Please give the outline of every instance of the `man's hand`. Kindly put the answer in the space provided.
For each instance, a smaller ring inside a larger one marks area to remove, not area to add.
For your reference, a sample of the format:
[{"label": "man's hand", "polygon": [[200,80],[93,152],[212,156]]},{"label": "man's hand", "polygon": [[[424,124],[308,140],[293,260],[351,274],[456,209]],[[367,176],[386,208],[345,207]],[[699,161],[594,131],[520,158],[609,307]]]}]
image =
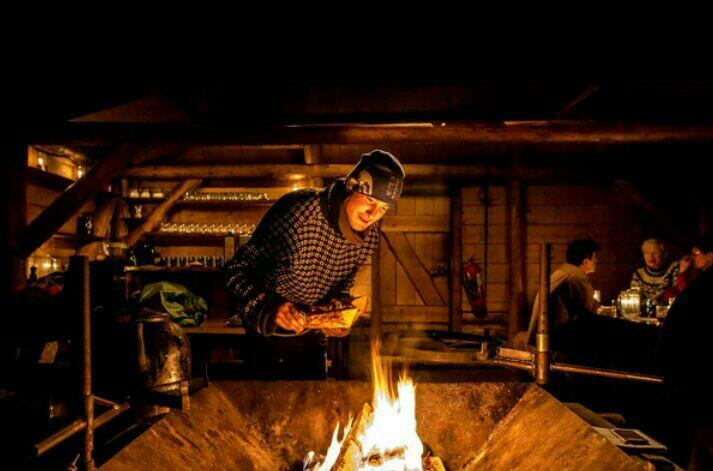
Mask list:
[{"label": "man's hand", "polygon": [[328,337],[343,337],[349,335],[350,331],[350,329],[344,328],[335,328],[331,329],[320,329],[324,335],[325,334]]},{"label": "man's hand", "polygon": [[687,271],[687,270],[690,266],[692,262],[692,257],[689,255],[685,255],[687,256],[682,257],[679,263],[679,273],[683,273]]},{"label": "man's hand", "polygon": [[277,325],[283,329],[297,333],[301,333],[304,329],[305,323],[305,316],[290,302],[286,302],[280,306],[277,311],[275,320]]}]

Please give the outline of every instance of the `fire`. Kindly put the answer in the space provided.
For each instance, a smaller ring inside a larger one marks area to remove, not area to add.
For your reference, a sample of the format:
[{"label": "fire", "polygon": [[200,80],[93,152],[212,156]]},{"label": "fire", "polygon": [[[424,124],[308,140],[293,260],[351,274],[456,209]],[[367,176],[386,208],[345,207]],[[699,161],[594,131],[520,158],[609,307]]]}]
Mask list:
[{"label": "fire", "polygon": [[367,404],[353,425],[351,420],[344,430],[342,440],[338,440],[339,424],[335,428],[331,444],[325,458],[319,462],[314,452],[310,452],[305,460],[304,470],[315,471],[345,470],[366,471],[422,471],[424,447],[416,431],[415,400],[415,386],[412,380],[403,372],[394,391],[390,365],[384,363],[378,354],[379,348],[378,343],[372,343],[372,367],[374,387],[373,409]]}]

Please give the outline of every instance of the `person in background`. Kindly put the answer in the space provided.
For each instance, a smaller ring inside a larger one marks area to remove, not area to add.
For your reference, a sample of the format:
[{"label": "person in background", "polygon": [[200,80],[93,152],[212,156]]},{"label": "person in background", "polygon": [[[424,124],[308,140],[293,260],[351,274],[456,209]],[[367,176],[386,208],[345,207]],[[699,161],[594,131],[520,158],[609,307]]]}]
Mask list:
[{"label": "person in background", "polygon": [[[579,239],[571,241],[568,245],[566,253],[566,262],[560,266],[550,276],[549,314],[550,325],[554,331],[558,326],[563,325],[578,318],[589,314],[596,315],[600,303],[595,298],[595,291],[588,276],[596,271],[598,243],[590,239]],[[526,339],[526,343],[531,344],[534,338],[540,306],[539,292],[534,303]]]},{"label": "person in background", "polygon": [[710,337],[713,330],[713,267],[713,239],[707,238],[697,243],[692,250],[692,264],[698,273],[698,277],[675,299],[664,322],[659,342],[658,359],[664,377],[667,402],[665,409],[669,410],[674,423],[668,427],[672,432],[672,451],[681,462],[690,459],[689,470],[713,469],[713,406],[710,393]]},{"label": "person in background", "polygon": [[639,288],[645,300],[651,300],[658,304],[666,304],[670,298],[675,297],[685,286],[687,277],[678,275],[686,272],[691,262],[691,258],[687,256],[679,261],[669,261],[663,241],[654,238],[645,240],[642,244],[641,249],[644,260],[644,266],[633,273],[631,281],[631,288]]}]

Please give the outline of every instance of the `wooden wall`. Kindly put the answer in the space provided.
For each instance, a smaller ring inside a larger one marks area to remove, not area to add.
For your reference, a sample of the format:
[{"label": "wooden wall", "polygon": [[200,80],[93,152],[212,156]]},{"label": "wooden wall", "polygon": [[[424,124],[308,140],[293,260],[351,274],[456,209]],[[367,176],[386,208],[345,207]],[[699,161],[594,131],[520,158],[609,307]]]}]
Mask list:
[{"label": "wooden wall", "polygon": [[[641,264],[639,245],[644,236],[641,217],[613,184],[595,185],[525,185],[524,195],[525,223],[525,312],[521,312],[521,322],[525,323],[539,283],[538,252],[541,243],[549,242],[554,244],[553,268],[564,262],[566,246],[570,239],[592,237],[601,245],[598,270],[592,277],[595,288],[601,290],[604,301],[612,300],[619,291],[627,287],[633,269]],[[462,298],[463,331],[478,333],[486,329],[497,335],[506,335],[511,298],[510,267],[510,227],[508,191],[505,185],[491,186],[471,186],[462,188],[463,262],[473,256],[482,266],[486,283],[487,317],[481,320],[475,317],[464,292]],[[385,330],[397,328],[429,329],[447,329],[447,308],[425,306],[402,267],[388,251],[382,251],[380,284]],[[417,233],[414,226],[405,234],[428,270],[436,270],[439,264],[446,263],[450,249],[447,228],[430,227],[431,233]],[[404,197],[394,212],[385,218],[384,225],[387,229],[396,219],[403,225],[407,216],[417,223],[420,216],[448,218],[448,197]],[[447,277],[437,278],[435,282],[447,303]]]},{"label": "wooden wall", "polygon": [[[639,245],[645,234],[646,223],[614,184],[603,183],[595,185],[525,184],[523,196],[524,220],[524,299],[520,322],[525,323],[538,285],[538,246],[544,242],[554,243],[554,267],[563,262],[567,242],[574,238],[592,237],[600,243],[599,268],[592,278],[596,288],[601,290],[604,300],[610,300],[627,286],[632,270],[640,264]],[[442,196],[404,196],[383,221],[381,250],[377,261],[380,265],[379,295],[382,309],[381,315],[384,331],[403,329],[448,329],[450,295],[449,264],[451,253],[451,197]],[[511,230],[510,199],[506,184],[467,186],[459,190],[462,201],[462,260],[474,257],[482,265],[486,282],[487,316],[483,319],[476,318],[463,291],[461,306],[464,332],[481,332],[486,329],[497,335],[506,336],[511,300]],[[233,208],[229,204],[212,206],[178,205],[170,212],[167,221],[206,223],[246,221],[257,223],[268,208],[264,205],[237,205]],[[157,251],[166,257],[223,255],[222,241],[207,243],[197,239],[189,243],[183,239],[156,239]],[[27,208],[30,221],[54,200],[61,191],[56,182],[50,185],[31,179],[27,187]],[[76,215],[62,227],[59,234],[46,243],[37,253],[64,259],[73,253],[76,246],[71,237],[76,231]],[[375,260],[370,260],[358,273],[353,294],[372,297],[372,264]],[[288,187],[276,188],[213,188],[200,191],[232,191],[269,192],[272,200],[293,189]],[[160,186],[167,192],[172,183],[132,181],[137,186]],[[97,205],[90,200],[79,213],[92,213]],[[128,201],[119,211],[118,216],[129,218]],[[152,205],[144,205],[144,213],[150,212]]]}]

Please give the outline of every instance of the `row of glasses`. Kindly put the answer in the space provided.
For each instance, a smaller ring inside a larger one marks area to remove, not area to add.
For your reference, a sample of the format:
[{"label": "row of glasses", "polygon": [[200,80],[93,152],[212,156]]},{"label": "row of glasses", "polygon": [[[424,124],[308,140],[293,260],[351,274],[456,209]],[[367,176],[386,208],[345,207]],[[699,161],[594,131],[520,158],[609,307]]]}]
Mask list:
[{"label": "row of glasses", "polygon": [[190,192],[183,197],[184,201],[265,201],[270,199],[268,193],[236,192]]},{"label": "row of glasses", "polygon": [[228,234],[251,235],[255,228],[255,223],[249,222],[225,223],[186,223],[169,222],[161,224],[158,232],[170,234],[193,234],[216,235],[230,235]]},{"label": "row of glasses", "polygon": [[128,198],[161,199],[165,197],[164,191],[160,188],[138,187],[131,187],[128,191]]},{"label": "row of glasses", "polygon": [[219,268],[223,266],[224,262],[224,256],[174,256],[172,257],[162,257],[160,263],[168,268],[179,268],[197,266],[209,268]]}]

